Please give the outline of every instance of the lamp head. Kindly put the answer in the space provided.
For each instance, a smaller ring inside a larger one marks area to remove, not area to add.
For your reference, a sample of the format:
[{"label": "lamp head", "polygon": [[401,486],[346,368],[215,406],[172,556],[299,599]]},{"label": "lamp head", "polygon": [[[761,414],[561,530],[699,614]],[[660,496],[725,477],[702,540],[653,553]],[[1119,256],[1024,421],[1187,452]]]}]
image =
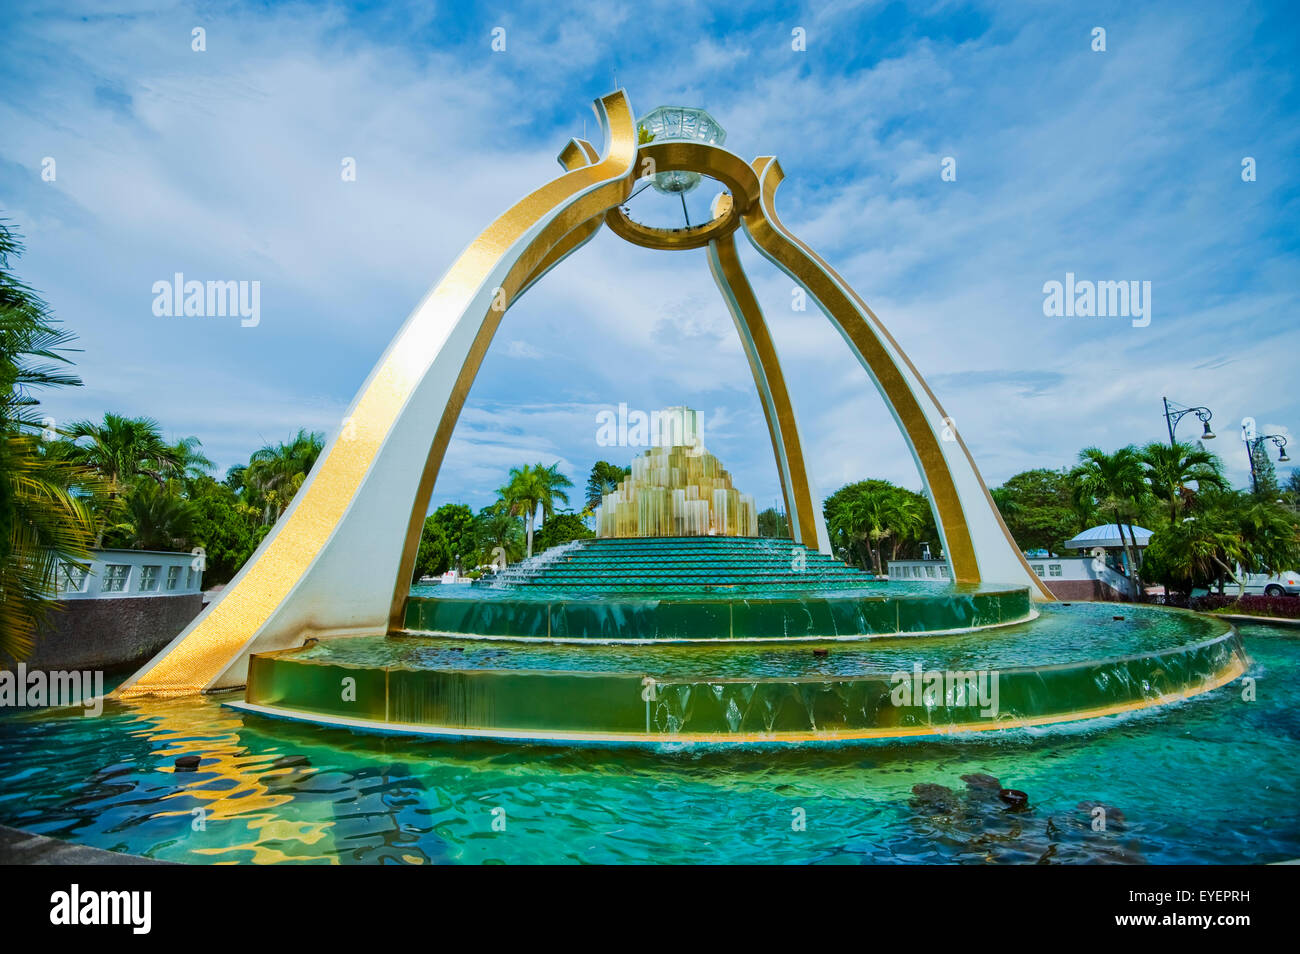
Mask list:
[{"label": "lamp head", "polygon": [[[640,139],[653,142],[672,141],[692,141],[719,146],[725,142],[726,132],[709,113],[702,109],[674,106],[660,106],[644,116],[638,122]],[[673,195],[692,191],[702,181],[699,173],[685,171],[671,171],[656,174],[654,178],[654,188],[661,193]]]}]

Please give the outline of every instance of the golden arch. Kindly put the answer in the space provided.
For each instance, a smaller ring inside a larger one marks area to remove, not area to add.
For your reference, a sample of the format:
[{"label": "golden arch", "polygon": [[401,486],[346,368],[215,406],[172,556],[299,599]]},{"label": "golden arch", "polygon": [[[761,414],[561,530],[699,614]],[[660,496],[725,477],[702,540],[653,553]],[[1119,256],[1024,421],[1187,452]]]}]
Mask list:
[{"label": "golden arch", "polygon": [[[565,173],[521,199],[476,238],[417,306],[361,388],[338,435],[334,436],[299,494],[252,558],[210,607],[117,691],[120,696],[179,695],[243,685],[249,653],[298,646],[307,637],[380,634],[400,627],[425,512],[456,421],[505,309],[561,260],[591,239],[604,223],[625,239],[654,248],[708,248],[711,271],[736,323],[760,393],[795,539],[812,548],[829,550],[819,499],[809,479],[792,406],[772,339],[736,252],[734,233],[741,229],[760,252],[789,274],[818,302],[864,367],[889,406],[919,466],[957,581],[1029,584],[1037,598],[1053,599],[1010,538],[965,445],[916,369],[870,310],[839,275],[781,224],[772,201],[783,174],[774,158],[764,157],[749,163],[719,147],[687,142],[638,143],[634,120],[625,92],[617,91],[594,103],[606,140],[603,156],[585,141],[572,140],[559,155]],[[690,170],[715,178],[731,191],[715,201],[712,221],[688,230],[652,229],[633,222],[621,212],[646,158],[656,171]],[[439,422],[430,442],[425,421]],[[405,543],[397,554],[390,543],[398,535]]]}]

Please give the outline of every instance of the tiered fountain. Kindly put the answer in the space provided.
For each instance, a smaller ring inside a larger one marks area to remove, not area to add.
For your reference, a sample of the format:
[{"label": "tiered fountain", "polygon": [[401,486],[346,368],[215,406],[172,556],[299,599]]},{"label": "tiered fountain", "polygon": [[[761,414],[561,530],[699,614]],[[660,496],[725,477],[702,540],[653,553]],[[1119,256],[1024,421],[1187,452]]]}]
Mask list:
[{"label": "tiered fountain", "polygon": [[[244,709],[284,717],[404,733],[590,743],[806,743],[1001,729],[1116,714],[1192,694],[1238,675],[1243,657],[1231,626],[1188,614],[1104,604],[1035,609],[1027,587],[884,582],[793,541],[745,535],[753,520],[727,518],[753,512],[752,498],[738,494],[714,457],[693,443],[652,447],[597,511],[597,525],[612,535],[565,544],[469,585],[419,587],[406,604],[404,630],[387,636],[326,640],[307,647],[252,656]],[[682,534],[653,537],[646,530],[668,522]]]},{"label": "tiered fountain", "polygon": [[[748,161],[724,149],[720,124],[701,109],[662,106],[636,122],[620,91],[596,103],[607,137],[605,152],[575,139],[559,155],[565,172],[515,204],[480,235],[417,307],[363,387],[305,485],[252,560],[204,614],[118,692],[123,701],[247,688],[235,706],[249,712],[371,731],[575,743],[827,743],[1032,726],[1118,714],[1205,692],[1242,674],[1246,661],[1235,631],[1223,620],[1136,605],[1058,605],[1009,536],[959,430],[895,339],[844,279],[783,224],[774,205],[782,167],[769,155]],[[599,538],[509,569],[487,586],[409,591],[422,523],[455,422],[505,308],[605,226],[631,243],[657,250],[703,249],[743,346],[765,414],[790,525],[791,540],[758,540],[753,505],[689,427],[636,461],[632,476],[601,506]],[[834,561],[775,344],[735,248],[738,233],[803,289],[863,368],[901,430],[933,508],[949,579],[937,584],[882,582]],[[682,205],[683,226],[660,228],[632,218],[631,198],[649,185]],[[707,180],[721,187],[707,222],[691,223],[684,196]]]}]

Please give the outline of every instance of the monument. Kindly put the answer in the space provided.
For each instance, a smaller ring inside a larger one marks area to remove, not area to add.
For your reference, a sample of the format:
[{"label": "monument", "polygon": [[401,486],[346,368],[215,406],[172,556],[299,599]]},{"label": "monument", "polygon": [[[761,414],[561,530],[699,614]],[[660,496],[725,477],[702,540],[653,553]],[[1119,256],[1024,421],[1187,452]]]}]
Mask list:
[{"label": "monument", "polygon": [[[774,204],[784,172],[770,155],[748,161],[722,147],[726,133],[704,110],[660,106],[637,123],[621,90],[596,102],[605,148],[574,139],[559,154],[564,173],[517,202],[475,239],[416,308],[373,370],[300,493],[251,560],[208,610],[118,691],[121,699],[182,695],[247,686],[243,700],[226,703],[253,713],[387,732],[573,743],[832,742],[1041,724],[1122,712],[1204,692],[1241,674],[1246,660],[1231,625],[1142,608],[1105,621],[1094,608],[1058,608],[1009,535],[955,423],[886,328],[840,275],[781,222]],[[736,326],[763,407],[792,539],[758,539],[752,504],[699,439],[698,421],[682,408],[673,440],[635,458],[631,476],[602,501],[599,538],[554,548],[478,584],[410,593],[413,562],[433,486],[466,395],[507,308],[603,227],[636,245],[659,250],[706,249],[711,272]],[[911,451],[932,507],[951,577],[939,585],[880,581],[834,560],[775,344],[736,251],[737,232],[807,292],[833,325],[885,402]],[[623,207],[640,180],[681,199],[708,179],[721,185],[706,222],[665,229],[636,222]],[[922,644],[929,659],[960,671],[905,671]],[[1083,663],[1073,655],[1085,637],[1092,643]]]}]

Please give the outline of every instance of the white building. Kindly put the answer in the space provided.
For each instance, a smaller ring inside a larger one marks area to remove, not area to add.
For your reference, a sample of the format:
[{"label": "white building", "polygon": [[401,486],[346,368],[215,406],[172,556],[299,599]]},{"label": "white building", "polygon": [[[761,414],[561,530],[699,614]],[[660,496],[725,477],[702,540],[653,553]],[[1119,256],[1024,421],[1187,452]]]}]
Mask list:
[{"label": "white building", "polygon": [[85,567],[61,561],[56,571],[56,587],[60,601],[146,597],[166,597],[200,593],[204,565],[202,556],[186,552],[111,550],[91,550],[91,559]]}]

